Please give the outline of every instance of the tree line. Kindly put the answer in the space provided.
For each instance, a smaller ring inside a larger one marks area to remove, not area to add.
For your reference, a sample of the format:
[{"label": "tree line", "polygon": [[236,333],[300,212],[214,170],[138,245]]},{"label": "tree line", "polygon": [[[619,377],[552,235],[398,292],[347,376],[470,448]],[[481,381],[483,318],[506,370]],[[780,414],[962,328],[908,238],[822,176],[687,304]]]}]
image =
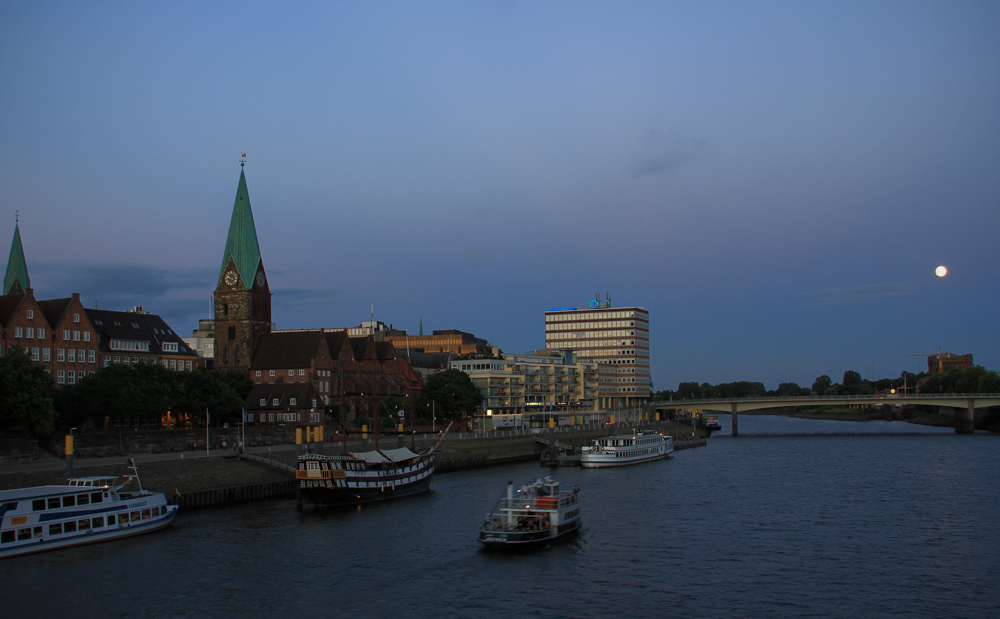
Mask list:
[{"label": "tree line", "polygon": [[88,419],[100,422],[105,420],[159,419],[169,411],[176,421],[182,414],[203,419],[207,410],[214,423],[233,423],[241,420],[244,403],[253,383],[243,372],[231,371],[223,373],[204,368],[186,372],[173,372],[157,363],[144,362],[133,365],[117,364],[102,368],[74,384],[55,389],[51,374],[40,365],[31,361],[30,354],[23,348],[13,346],[0,361],[0,430],[4,436],[44,436],[52,433],[56,428],[82,427]]},{"label": "tree line", "polygon": [[762,383],[743,381],[717,384],[690,382],[680,382],[676,391],[664,390],[655,392],[652,399],[660,401],[698,399],[760,397],[842,396],[872,395],[889,390],[915,389],[920,394],[947,393],[1000,393],[1000,374],[979,365],[966,368],[955,368],[942,373],[917,373],[904,372],[897,378],[884,378],[873,381],[862,378],[858,372],[853,370],[845,371],[841,383],[834,383],[829,375],[818,376],[810,386],[801,386],[793,382],[780,383],[776,389],[768,391]]}]

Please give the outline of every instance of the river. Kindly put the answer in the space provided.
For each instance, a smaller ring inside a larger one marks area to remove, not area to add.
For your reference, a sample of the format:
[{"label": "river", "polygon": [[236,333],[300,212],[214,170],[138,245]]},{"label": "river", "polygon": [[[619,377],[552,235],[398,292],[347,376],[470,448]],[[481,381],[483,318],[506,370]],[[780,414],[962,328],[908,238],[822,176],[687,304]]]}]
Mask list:
[{"label": "river", "polygon": [[346,511],[296,511],[294,500],[277,500],[223,509],[182,512],[171,529],[135,538],[0,561],[1,617],[615,617],[983,617],[999,615],[994,575],[1000,572],[1000,475],[1000,437],[888,422],[835,422],[741,415],[739,438],[728,435],[729,416],[721,415],[725,428],[701,448],[680,451],[668,460],[610,470],[552,469],[551,474],[568,486],[579,485],[584,529],[577,538],[533,551],[510,554],[480,552],[475,531],[510,479],[519,484],[551,471],[531,462],[437,476],[430,494]]}]

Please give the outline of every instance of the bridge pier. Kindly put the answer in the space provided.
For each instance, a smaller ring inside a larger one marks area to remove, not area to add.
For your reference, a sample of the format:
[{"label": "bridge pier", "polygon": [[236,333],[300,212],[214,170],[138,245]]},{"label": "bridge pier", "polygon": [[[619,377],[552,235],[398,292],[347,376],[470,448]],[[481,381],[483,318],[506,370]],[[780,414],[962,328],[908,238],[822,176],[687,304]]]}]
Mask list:
[{"label": "bridge pier", "polygon": [[732,426],[732,436],[738,436],[738,420],[737,405],[735,402],[731,404]]},{"label": "bridge pier", "polygon": [[959,409],[955,409],[955,432],[958,434],[971,434],[975,432],[974,421],[974,401],[969,399],[965,410]]}]

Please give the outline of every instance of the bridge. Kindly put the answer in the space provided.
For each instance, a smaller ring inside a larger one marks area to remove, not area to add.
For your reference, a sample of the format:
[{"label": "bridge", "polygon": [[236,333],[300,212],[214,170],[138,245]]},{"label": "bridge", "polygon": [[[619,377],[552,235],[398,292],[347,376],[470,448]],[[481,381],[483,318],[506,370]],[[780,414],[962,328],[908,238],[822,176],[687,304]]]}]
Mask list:
[{"label": "bridge", "polygon": [[955,432],[964,434],[974,432],[974,409],[983,407],[1000,406],[1000,394],[925,394],[907,395],[896,394],[892,395],[768,397],[761,398],[700,399],[663,402],[655,402],[651,404],[657,412],[664,412],[671,409],[699,409],[732,414],[732,435],[738,437],[738,413],[764,409],[810,406],[841,405],[866,405],[871,406],[908,404],[951,407],[956,409],[955,416]]}]

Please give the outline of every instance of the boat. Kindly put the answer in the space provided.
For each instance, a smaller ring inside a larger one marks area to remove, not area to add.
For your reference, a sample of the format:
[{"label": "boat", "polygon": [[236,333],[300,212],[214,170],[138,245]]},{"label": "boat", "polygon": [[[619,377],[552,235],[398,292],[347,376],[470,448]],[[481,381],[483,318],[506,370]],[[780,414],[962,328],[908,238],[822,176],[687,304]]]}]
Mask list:
[{"label": "boat", "polygon": [[[151,532],[170,526],[178,509],[177,505],[168,505],[163,493],[155,492],[141,486],[134,461],[130,459],[129,466],[135,474],[126,476],[126,483],[118,483],[118,477],[95,476],[70,478],[65,485],[50,485],[0,491],[0,558],[4,558],[79,545],[107,541]],[[133,481],[138,490],[125,490]]]},{"label": "boat", "polygon": [[698,418],[698,422],[699,426],[711,432],[714,431],[720,430],[722,426],[717,415],[700,415]]},{"label": "boat", "polygon": [[668,457],[674,450],[672,437],[653,432],[648,432],[636,430],[632,434],[611,436],[595,439],[592,445],[582,448],[580,459],[581,466],[585,468],[595,468],[621,466],[629,465]]},{"label": "boat", "polygon": [[581,526],[579,503],[580,490],[576,487],[571,491],[561,491],[558,483],[548,476],[528,483],[515,492],[512,482],[508,482],[506,491],[486,519],[479,531],[478,541],[491,549],[526,547],[551,542],[575,534]]},{"label": "boat", "polygon": [[381,449],[335,456],[316,454],[304,454],[298,458],[296,469],[299,496],[321,506],[351,505],[384,500],[416,494],[429,490],[435,467],[435,447],[417,453],[405,447],[395,449]]}]

